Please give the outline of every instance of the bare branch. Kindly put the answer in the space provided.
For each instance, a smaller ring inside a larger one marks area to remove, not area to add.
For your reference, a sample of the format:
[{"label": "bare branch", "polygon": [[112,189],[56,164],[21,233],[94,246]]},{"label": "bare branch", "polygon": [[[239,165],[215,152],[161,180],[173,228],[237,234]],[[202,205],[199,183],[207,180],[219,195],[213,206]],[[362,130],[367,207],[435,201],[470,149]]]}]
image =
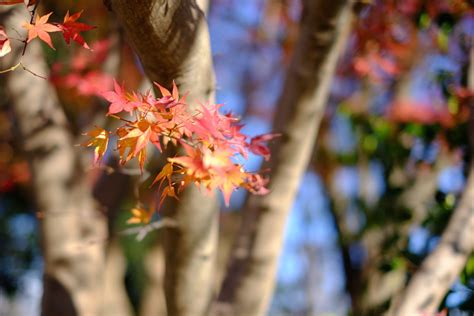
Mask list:
[{"label": "bare branch", "polygon": [[279,100],[274,126],[275,130],[284,134],[272,149],[273,158],[270,164],[271,172],[269,188],[271,193],[263,197],[251,196],[247,202],[242,225],[225,279],[221,291],[216,309],[218,314],[243,315],[264,315],[273,291],[277,263],[281,249],[285,223],[302,176],[310,159],[320,122],[323,116],[331,82],[339,54],[348,34],[351,20],[351,7],[349,1],[341,0],[319,0],[317,1],[304,1],[303,13],[300,34],[285,83],[283,92]]},{"label": "bare branch", "polygon": [[[462,198],[454,211],[437,247],[423,262],[421,266],[411,279],[407,287],[393,303],[388,314],[392,316],[417,315],[422,314],[431,315],[435,313],[445,294],[461,272],[467,260],[474,249],[474,100],[471,96],[470,105],[469,139],[471,143],[471,158],[468,178]],[[469,88],[474,90],[474,45],[470,52]]]}]

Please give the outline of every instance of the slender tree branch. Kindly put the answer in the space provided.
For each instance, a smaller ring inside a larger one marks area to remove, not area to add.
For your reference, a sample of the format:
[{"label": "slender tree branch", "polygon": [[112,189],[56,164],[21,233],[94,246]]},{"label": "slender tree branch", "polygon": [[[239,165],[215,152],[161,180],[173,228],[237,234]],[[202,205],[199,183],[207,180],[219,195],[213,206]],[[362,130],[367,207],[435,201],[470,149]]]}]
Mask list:
[{"label": "slender tree branch", "polygon": [[[435,313],[444,296],[463,268],[468,258],[474,250],[474,100],[471,96],[469,101],[470,111],[469,131],[468,131],[471,150],[469,173],[465,188],[462,197],[454,211],[446,229],[443,233],[440,241],[435,249],[423,262],[421,266],[411,279],[407,287],[393,303],[388,314],[392,316],[417,315],[422,314],[431,315]],[[468,84],[469,89],[474,90],[474,44],[470,51],[470,60]]]},{"label": "slender tree branch", "polygon": [[442,299],[449,288],[458,276],[465,264],[467,259],[474,249],[474,240],[473,236],[474,228],[474,167],[471,167],[469,177],[466,185],[466,189],[460,202],[454,211],[451,219],[437,247],[423,262],[419,269],[412,278],[409,284],[400,296],[398,300],[395,300],[389,312],[390,316],[415,315],[431,315],[435,313]]},{"label": "slender tree branch", "polygon": [[[37,8],[40,2],[40,0],[37,0],[31,12],[30,11],[31,16],[30,20],[30,24],[33,24]],[[25,54],[28,43],[28,42],[26,39],[24,42],[23,49],[21,55],[22,56],[26,55]]]},{"label": "slender tree branch", "polygon": [[304,1],[300,32],[295,51],[278,104],[274,127],[275,131],[282,131],[282,136],[272,148],[271,172],[269,188],[271,192],[265,196],[251,196],[246,203],[244,217],[231,260],[216,306],[216,313],[220,315],[262,315],[266,312],[273,290],[277,264],[282,245],[285,223],[303,174],[310,159],[320,122],[323,116],[331,82],[339,54],[349,32],[351,21],[351,6],[349,1],[341,0],[320,0],[316,1]]}]

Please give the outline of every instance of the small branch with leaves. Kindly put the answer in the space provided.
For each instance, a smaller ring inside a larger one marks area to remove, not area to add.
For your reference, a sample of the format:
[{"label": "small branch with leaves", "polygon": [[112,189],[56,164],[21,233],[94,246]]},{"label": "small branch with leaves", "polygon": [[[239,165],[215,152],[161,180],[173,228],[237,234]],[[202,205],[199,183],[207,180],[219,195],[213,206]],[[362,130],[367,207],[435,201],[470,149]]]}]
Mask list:
[{"label": "small branch with leaves", "polygon": [[[143,170],[147,155],[147,145],[152,144],[159,152],[170,143],[184,147],[184,156],[168,158],[168,162],[157,175],[151,185],[158,183],[161,194],[158,206],[160,208],[166,197],[178,198],[178,194],[191,183],[203,187],[210,193],[216,189],[222,191],[226,205],[229,205],[230,197],[233,191],[239,188],[244,188],[255,194],[265,194],[269,191],[265,187],[267,181],[261,174],[246,171],[243,166],[250,153],[269,159],[271,153],[265,143],[277,136],[276,134],[265,134],[250,138],[241,132],[243,125],[239,125],[239,120],[231,114],[221,114],[218,109],[222,106],[218,104],[201,105],[197,112],[192,113],[186,101],[186,96],[179,96],[178,87],[173,83],[172,92],[156,83],[154,83],[163,96],[156,99],[149,90],[147,93],[127,92],[123,86],[114,81],[114,91],[103,92],[103,97],[110,102],[108,116],[124,123],[115,132],[117,141],[116,146],[122,166],[135,157],[138,161],[139,167]],[[91,138],[82,145],[95,148],[94,162],[98,163],[106,153],[111,133],[100,126],[84,134]],[[134,224],[149,224],[155,209],[147,210],[141,208],[135,208],[132,212],[132,216],[128,222]],[[132,119],[116,115],[126,111]]]},{"label": "small branch with leaves", "polygon": [[[65,16],[62,23],[49,23],[48,21],[53,12],[41,16],[37,14],[37,10],[40,0],[32,1],[26,1],[12,0],[10,1],[0,1],[0,5],[12,5],[24,3],[27,8],[33,6],[30,12],[30,21],[23,23],[22,27],[28,31],[26,39],[20,39],[9,37],[6,32],[5,27],[0,25],[0,58],[5,56],[11,52],[11,43],[10,39],[16,39],[23,43],[22,53],[19,60],[15,65],[3,70],[0,70],[0,74],[6,73],[20,68],[39,78],[46,79],[45,77],[37,74],[30,70],[22,63],[21,59],[25,55],[28,43],[37,38],[46,43],[51,49],[55,49],[51,39],[50,33],[61,32],[67,44],[74,41],[86,49],[91,49],[79,32],[91,30],[95,27],[76,21],[80,18],[83,11],[70,15],[68,10]],[[18,33],[14,28],[13,30]]]}]

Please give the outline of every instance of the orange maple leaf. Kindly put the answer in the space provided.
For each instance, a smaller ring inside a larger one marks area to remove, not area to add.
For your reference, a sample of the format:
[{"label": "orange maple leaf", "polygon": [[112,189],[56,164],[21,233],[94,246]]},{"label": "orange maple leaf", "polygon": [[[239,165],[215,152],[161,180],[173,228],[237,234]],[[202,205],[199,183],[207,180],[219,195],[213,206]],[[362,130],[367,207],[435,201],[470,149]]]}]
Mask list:
[{"label": "orange maple leaf", "polygon": [[198,149],[185,144],[182,144],[186,152],[186,156],[181,156],[172,158],[168,158],[168,162],[179,164],[183,169],[184,173],[188,175],[194,177],[192,178],[199,182],[204,179],[208,179],[209,175],[208,171],[203,163],[203,157],[202,152]]},{"label": "orange maple leaf", "polygon": [[244,185],[245,177],[245,173],[241,170],[240,166],[233,163],[231,159],[231,153],[226,151],[213,151],[206,148],[193,148],[184,144],[183,145],[186,151],[187,156],[183,156],[172,158],[168,158],[169,162],[177,164],[183,168],[183,172],[188,176],[192,177],[195,183],[203,184],[209,191],[219,188],[223,192],[225,203],[228,207],[232,192],[240,186]]},{"label": "orange maple leaf", "polygon": [[160,199],[158,206],[159,210],[160,209],[166,197],[172,197],[178,200],[178,198],[176,195],[175,188],[170,184],[164,188],[161,194]]},{"label": "orange maple leaf", "polygon": [[60,28],[54,25],[47,22],[50,16],[53,12],[47,14],[42,16],[37,15],[34,24],[28,23],[24,23],[22,27],[28,30],[28,44],[32,40],[38,37],[49,46],[53,49],[55,49],[51,41],[51,37],[48,33],[56,32],[60,32],[61,30]]},{"label": "orange maple leaf", "polygon": [[168,182],[171,183],[171,177],[173,173],[173,167],[172,163],[167,163],[162,169],[158,175],[157,175],[152,184],[153,186],[156,182],[160,181],[160,187],[164,179],[168,179]]},{"label": "orange maple leaf", "polygon": [[245,175],[237,164],[232,167],[227,169],[224,173],[214,176],[214,181],[216,186],[222,191],[224,199],[225,205],[229,206],[231,194],[239,187],[243,184],[245,179]]},{"label": "orange maple leaf", "polygon": [[[150,127],[148,122],[142,120],[137,122],[134,126],[130,126],[119,128],[116,133],[119,138],[117,142],[117,148],[119,152],[120,160],[121,164],[123,164],[135,157],[138,159],[140,168],[142,171],[146,158],[146,146],[149,140],[153,143],[158,143],[157,136]],[[127,151],[128,148],[128,154],[125,155]]]}]

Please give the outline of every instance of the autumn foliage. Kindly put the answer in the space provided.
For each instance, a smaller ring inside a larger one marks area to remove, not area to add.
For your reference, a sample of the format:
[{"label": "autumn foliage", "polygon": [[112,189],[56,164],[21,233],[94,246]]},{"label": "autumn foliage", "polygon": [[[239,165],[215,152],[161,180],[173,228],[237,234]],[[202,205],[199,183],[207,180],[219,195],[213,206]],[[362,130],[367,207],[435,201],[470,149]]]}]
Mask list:
[{"label": "autumn foliage", "polygon": [[[192,113],[184,97],[180,98],[175,83],[171,92],[155,82],[162,95],[162,98],[155,98],[150,91],[144,94],[125,91],[124,87],[114,81],[114,91],[100,93],[110,104],[107,115],[122,121],[123,125],[115,131],[120,162],[124,164],[134,158],[138,160],[140,168],[143,169],[147,156],[147,145],[152,144],[160,151],[170,143],[184,146],[184,155],[170,158],[152,184],[159,183],[160,188],[164,185],[160,200],[160,205],[166,196],[174,197],[190,183],[203,186],[209,192],[219,188],[222,192],[227,206],[232,192],[240,186],[255,194],[267,194],[266,181],[260,174],[245,171],[243,165],[250,152],[262,156],[268,161],[270,153],[265,143],[273,138],[275,134],[268,134],[249,138],[240,132],[242,125],[238,124],[238,119],[230,114],[222,115],[219,111],[220,105],[201,105],[197,112]],[[50,48],[54,49],[50,33],[61,32],[67,44],[74,41],[86,49],[91,49],[80,33],[95,28],[78,21],[83,11],[70,15],[68,10],[62,23],[49,23],[52,12],[42,16],[32,13],[32,21],[23,23],[22,27],[29,32],[25,44],[37,38],[46,43]],[[106,152],[110,138],[110,132],[98,127],[86,133],[91,139],[82,145],[95,148],[95,163],[99,162]],[[0,53],[2,57],[11,51],[9,39],[3,27],[0,27]],[[134,222],[147,222],[151,217],[134,214]],[[115,115],[122,112],[127,112],[135,119],[130,120]],[[12,4],[23,3],[23,1],[4,1],[0,4]],[[24,2],[26,6],[33,6],[36,2]]]},{"label": "autumn foliage", "polygon": [[[229,114],[220,114],[220,104],[201,104],[196,111],[191,111],[185,96],[179,96],[178,87],[173,83],[172,92],[155,82],[162,96],[156,99],[150,91],[145,93],[127,92],[122,85],[114,81],[114,91],[103,92],[103,97],[110,103],[108,112],[109,116],[121,121],[122,125],[115,131],[116,146],[122,165],[135,157],[143,170],[147,155],[148,145],[152,145],[160,152],[169,144],[180,145],[184,148],[184,152],[168,159],[167,163],[154,179],[153,184],[158,184],[161,191],[160,205],[167,196],[177,198],[177,194],[190,184],[202,186],[209,192],[218,189],[222,191],[226,205],[228,205],[232,192],[238,188],[244,188],[255,194],[267,194],[266,181],[260,174],[246,171],[243,166],[250,153],[269,158],[270,153],[265,143],[273,138],[276,134],[268,134],[249,138],[241,132],[242,126],[237,118]],[[95,162],[99,162],[107,151],[111,132],[98,127],[85,135],[90,136],[90,140],[84,143],[84,146],[95,147]],[[149,213],[136,208],[131,222],[147,222],[151,219]]]},{"label": "autumn foliage", "polygon": [[[25,45],[33,40],[37,38],[46,43],[50,48],[55,49],[51,38],[50,33],[60,32],[68,45],[72,40],[87,49],[91,49],[79,32],[87,31],[95,28],[94,27],[77,21],[80,18],[82,11],[70,15],[68,10],[65,16],[62,23],[50,23],[49,19],[53,12],[43,15],[35,14],[35,8],[32,12],[32,17],[30,22],[25,21],[21,26],[28,31],[27,37],[24,41]],[[3,26],[0,25],[0,58],[11,52],[11,45],[10,40]],[[35,1],[0,1],[0,5],[12,5],[24,2],[27,7],[35,4]]]},{"label": "autumn foliage", "polygon": [[[251,138],[241,133],[242,126],[237,118],[229,114],[219,113],[220,104],[201,104],[197,110],[191,111],[184,95],[179,97],[178,88],[174,83],[171,91],[155,83],[162,96],[156,99],[150,90],[146,93],[128,92],[114,80],[114,90],[105,92],[89,87],[82,87],[85,92],[103,97],[110,103],[107,115],[120,121],[122,125],[115,131],[116,148],[122,165],[136,158],[142,171],[147,157],[148,145],[152,145],[160,152],[170,144],[185,148],[182,153],[168,159],[167,163],[152,182],[161,189],[160,206],[166,197],[178,198],[178,194],[189,184],[194,184],[204,188],[209,193],[217,189],[222,191],[226,205],[228,205],[232,192],[238,188],[244,188],[255,194],[267,194],[266,181],[259,173],[249,172],[244,169],[244,164],[250,153],[262,156],[268,161],[270,153],[265,143],[277,135],[273,134],[261,135]],[[53,12],[41,16],[35,13],[36,5],[31,12],[31,21],[23,23],[22,27],[28,31],[27,38],[23,41],[25,46],[37,37],[51,48],[55,49],[50,34],[60,32],[68,45],[72,40],[90,51],[91,49],[80,33],[91,30],[95,27],[77,21],[83,11],[72,14],[67,12],[62,23],[48,21]],[[95,148],[94,163],[99,163],[106,153],[112,133],[102,128],[98,127],[84,134],[91,138],[82,145]],[[130,223],[148,223],[154,210],[132,209],[132,217]],[[10,40],[4,28],[0,26],[0,57],[10,53]],[[79,67],[78,74],[73,74],[64,83],[76,86],[81,82],[73,78],[80,78],[83,68]],[[13,4],[24,3],[27,7],[37,4],[33,1],[2,1],[0,4]],[[110,81],[108,77],[103,76],[103,83]],[[15,66],[6,71],[14,71]]]}]

